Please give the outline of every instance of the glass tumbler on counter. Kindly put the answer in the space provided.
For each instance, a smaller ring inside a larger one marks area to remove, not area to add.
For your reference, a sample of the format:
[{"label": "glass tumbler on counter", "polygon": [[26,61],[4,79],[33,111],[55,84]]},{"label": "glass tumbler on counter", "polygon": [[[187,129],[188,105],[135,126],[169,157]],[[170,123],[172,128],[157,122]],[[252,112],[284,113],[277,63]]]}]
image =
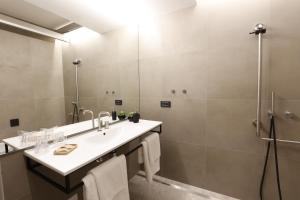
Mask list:
[{"label": "glass tumbler on counter", "polygon": [[64,132],[60,131],[58,132],[54,132],[53,136],[54,136],[53,140],[53,144],[60,144],[65,142],[66,138],[66,135],[65,137]]}]

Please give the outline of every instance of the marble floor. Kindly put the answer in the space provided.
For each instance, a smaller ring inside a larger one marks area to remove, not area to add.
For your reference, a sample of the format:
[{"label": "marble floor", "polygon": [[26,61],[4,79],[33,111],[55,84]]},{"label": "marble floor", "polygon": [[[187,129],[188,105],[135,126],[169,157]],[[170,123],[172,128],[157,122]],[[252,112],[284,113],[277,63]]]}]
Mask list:
[{"label": "marble floor", "polygon": [[147,182],[142,173],[138,173],[140,174],[132,178],[129,183],[129,187],[131,200],[237,200],[237,199],[216,193],[206,190],[188,185],[168,179],[159,176],[155,176],[154,182],[150,184]]}]

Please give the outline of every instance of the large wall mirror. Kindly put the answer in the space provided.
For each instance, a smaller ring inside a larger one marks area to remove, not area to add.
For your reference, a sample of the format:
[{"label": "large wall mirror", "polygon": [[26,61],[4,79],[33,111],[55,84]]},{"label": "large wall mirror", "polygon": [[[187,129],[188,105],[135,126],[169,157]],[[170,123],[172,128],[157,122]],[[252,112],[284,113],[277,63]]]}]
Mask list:
[{"label": "large wall mirror", "polygon": [[[57,40],[40,38],[7,29],[0,29],[0,91],[0,137],[1,141],[6,138],[15,137],[23,131],[33,131],[80,122],[91,119],[91,115],[83,115],[84,108],[93,111],[96,117],[101,110],[111,112],[112,110],[130,112],[139,110],[139,86],[138,51],[138,28],[122,28],[99,34],[89,29],[82,27],[64,34],[70,42],[65,42]],[[5,153],[5,145],[1,143],[1,154]],[[75,103],[78,107],[79,116],[74,110]],[[78,75],[76,83],[76,67]],[[73,62],[80,59],[80,63]],[[78,91],[75,87],[78,82]],[[77,90],[78,92],[78,103],[77,100]]]}]

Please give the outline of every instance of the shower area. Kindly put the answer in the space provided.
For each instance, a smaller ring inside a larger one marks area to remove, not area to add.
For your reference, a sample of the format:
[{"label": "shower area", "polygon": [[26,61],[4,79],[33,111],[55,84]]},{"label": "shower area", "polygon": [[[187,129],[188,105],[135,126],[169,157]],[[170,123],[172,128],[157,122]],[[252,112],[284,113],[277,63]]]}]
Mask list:
[{"label": "shower area", "polygon": [[[278,200],[279,196],[277,180],[279,176],[282,199],[289,200],[296,200],[300,198],[299,184],[300,180],[300,99],[299,80],[300,74],[300,29],[297,21],[300,11],[300,2],[293,0],[254,0],[250,1],[230,0],[198,0],[195,7],[182,10],[163,16],[148,24],[141,24],[129,33],[121,30],[107,33],[95,38],[89,37],[89,41],[64,48],[63,54],[65,89],[66,113],[72,113],[74,100],[74,67],[72,63],[75,58],[83,58],[79,70],[79,92],[80,106],[98,111],[112,109],[114,99],[124,99],[124,104],[116,109],[140,111],[142,118],[162,121],[164,125],[161,141],[162,155],[159,176],[240,199],[247,200],[260,199],[260,194],[267,200]],[[113,66],[119,55],[123,63],[115,70]],[[171,107],[167,108],[159,106],[161,101],[171,101]],[[275,129],[277,140],[277,151],[274,152],[274,134]],[[128,79],[135,83],[125,86],[121,82]],[[119,69],[126,69],[126,75],[116,74]],[[105,97],[94,97],[100,91]],[[124,91],[132,95],[122,96]],[[98,89],[92,86],[96,84],[100,85]],[[268,142],[270,149],[267,157]],[[255,26],[261,22],[264,26]],[[103,88],[106,83],[109,87]],[[130,66],[135,69],[130,71]]]},{"label": "shower area", "polygon": [[[164,132],[161,136],[162,148],[162,165],[160,175],[175,180],[241,199],[260,199],[260,187],[269,141],[271,145],[262,188],[263,199],[279,199],[273,139],[268,140],[271,123],[271,116],[274,116],[277,141],[277,157],[282,199],[295,200],[300,198],[299,188],[300,150],[300,125],[299,121],[300,95],[298,87],[300,72],[299,64],[300,40],[300,30],[295,19],[300,13],[300,3],[292,0],[284,1],[279,0],[229,1],[216,0],[210,1],[200,0],[195,8],[177,12],[162,19],[151,27],[140,26],[140,43],[141,99],[141,115],[147,119],[157,119],[164,122]],[[261,34],[261,62],[258,58],[259,34],[249,35],[257,23],[263,23],[266,27],[266,33]],[[163,99],[172,101],[172,109],[160,108],[157,102]],[[260,107],[260,124],[255,126],[255,121],[258,117],[257,107]]]}]

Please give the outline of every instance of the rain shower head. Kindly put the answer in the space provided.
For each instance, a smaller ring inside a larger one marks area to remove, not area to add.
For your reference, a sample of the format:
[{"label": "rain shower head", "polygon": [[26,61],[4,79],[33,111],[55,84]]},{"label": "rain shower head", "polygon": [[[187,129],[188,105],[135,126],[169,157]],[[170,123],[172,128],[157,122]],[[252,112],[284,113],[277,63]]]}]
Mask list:
[{"label": "rain shower head", "polygon": [[249,33],[251,34],[256,34],[254,35],[262,34],[266,33],[266,26],[264,24],[258,23],[260,24],[256,24],[255,28],[254,26],[254,31],[252,32]]},{"label": "rain shower head", "polygon": [[80,59],[76,59],[73,61],[73,65],[78,65],[82,62],[81,61]]}]

